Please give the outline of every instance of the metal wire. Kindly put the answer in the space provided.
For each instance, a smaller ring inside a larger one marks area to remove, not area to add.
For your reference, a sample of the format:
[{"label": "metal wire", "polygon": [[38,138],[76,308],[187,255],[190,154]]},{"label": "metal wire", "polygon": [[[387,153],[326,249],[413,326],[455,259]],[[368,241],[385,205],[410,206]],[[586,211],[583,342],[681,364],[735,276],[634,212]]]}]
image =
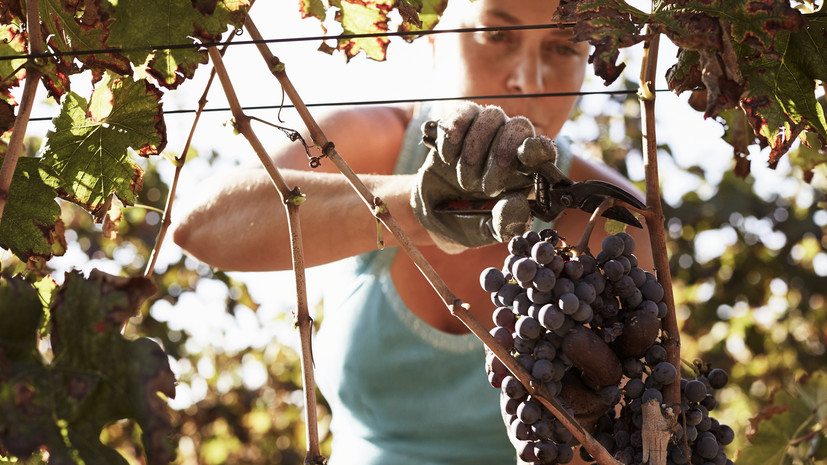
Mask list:
[{"label": "metal wire", "polygon": [[387,31],[374,33],[344,34],[333,36],[328,35],[254,40],[193,43],[185,44],[165,44],[136,47],[120,47],[83,50],[46,52],[36,54],[14,55],[0,55],[0,61],[23,59],[52,58],[68,56],[77,56],[144,51],[191,49],[197,49],[220,46],[230,46],[298,42],[308,41],[347,40],[366,38],[389,37],[405,37],[452,33],[492,32],[518,30],[564,29],[573,27],[575,23],[571,22],[545,24],[510,26],[461,28],[414,31]]},{"label": "metal wire", "polygon": [[[431,102],[459,100],[481,100],[500,99],[533,98],[563,97],[572,96],[637,94],[637,90],[620,89],[616,90],[588,91],[547,93],[479,95],[473,96],[435,97],[353,101],[305,103],[306,107],[360,106],[367,105],[386,105],[406,103]],[[283,105],[272,105],[246,106],[241,109],[245,111],[273,110],[283,108],[295,108],[290,104]],[[165,110],[163,115],[184,114],[196,113],[196,109]],[[201,112],[228,112],[232,110],[228,107],[216,107],[212,108],[204,108]],[[42,117],[30,118],[30,121],[51,121],[55,116],[51,117]],[[669,92],[669,89],[656,89],[655,92]]]}]

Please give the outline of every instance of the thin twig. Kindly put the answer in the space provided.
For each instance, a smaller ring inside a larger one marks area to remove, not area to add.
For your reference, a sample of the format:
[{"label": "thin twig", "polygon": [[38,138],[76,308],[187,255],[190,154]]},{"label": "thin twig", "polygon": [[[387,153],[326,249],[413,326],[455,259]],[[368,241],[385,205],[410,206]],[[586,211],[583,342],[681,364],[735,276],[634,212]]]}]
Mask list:
[{"label": "thin twig", "polygon": [[[198,107],[187,139],[184,146],[181,154],[175,160],[176,163],[174,175],[164,210],[162,223],[146,269],[144,275],[146,278],[153,274],[159,253],[169,227],[172,222],[172,208],[176,195],[180,174],[186,161],[193,137],[201,115],[207,103],[207,96],[215,77],[216,72],[213,68],[201,96],[198,101]],[[219,53],[223,56],[229,44],[229,42],[236,34],[232,34],[225,45]]]},{"label": "thin twig", "polygon": [[585,252],[588,252],[588,245],[591,234],[596,224],[598,218],[608,209],[615,205],[615,198],[607,197],[595,210],[592,214],[582,235],[580,240],[574,250],[578,255]]},{"label": "thin twig", "polygon": [[298,188],[291,190],[288,186],[252,129],[249,118],[243,112],[220,54],[215,48],[210,48],[208,52],[232,110],[237,130],[248,140],[277,190],[287,212],[292,248],[293,266],[296,284],[297,302],[296,325],[299,329],[301,349],[301,363],[305,401],[307,443],[307,456],[304,462],[318,462],[321,457],[316,414],[316,388],[313,373],[311,338],[312,330],[312,321],[309,315],[307,300],[304,257],[298,208],[302,198]]},{"label": "thin twig", "polygon": [[[663,320],[661,341],[667,352],[668,360],[680,373],[680,338],[675,309],[671,275],[665,237],[664,218],[661,201],[657,156],[657,145],[654,114],[655,108],[654,94],[645,90],[652,88],[655,78],[659,37],[659,33],[649,34],[644,51],[644,61],[641,78],[642,91],[641,95],[643,146],[643,154],[645,169],[646,191],[646,201],[649,211],[645,216],[650,238],[657,277],[664,290],[664,301],[669,309]],[[664,401],[677,415],[680,411],[680,382],[665,386]]]},{"label": "thin twig", "polygon": [[[323,148],[324,154],[342,173],[376,218],[380,220],[396,239],[399,245],[409,256],[432,286],[453,316],[457,317],[469,330],[485,344],[522,383],[531,395],[537,397],[564,425],[597,461],[603,465],[621,465],[599,442],[594,439],[541,383],[536,382],[531,376],[468,310],[468,306],[455,296],[392,216],[387,206],[380,198],[373,196],[328,140],[308,110],[287,76],[283,64],[269,49],[264,43],[256,44],[269,68],[281,85],[302,119],[316,145]],[[244,25],[253,39],[262,37],[249,16]]]},{"label": "thin twig", "polygon": [[[2,222],[3,212],[8,201],[10,193],[10,187],[15,169],[21,152],[23,148],[23,142],[27,132],[27,128],[39,83],[41,74],[34,61],[30,60],[27,64],[25,82],[19,110],[14,123],[13,130],[0,171],[0,222]],[[29,42],[29,52],[34,53],[43,53],[38,0],[26,0],[27,30]]]}]

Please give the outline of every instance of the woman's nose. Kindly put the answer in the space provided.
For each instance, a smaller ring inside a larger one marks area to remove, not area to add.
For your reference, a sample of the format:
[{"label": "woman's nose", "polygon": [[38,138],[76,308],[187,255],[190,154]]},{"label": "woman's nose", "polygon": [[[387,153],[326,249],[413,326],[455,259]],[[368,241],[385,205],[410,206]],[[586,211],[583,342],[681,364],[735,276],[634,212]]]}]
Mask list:
[{"label": "woman's nose", "polygon": [[509,92],[523,94],[539,93],[543,92],[543,79],[539,56],[535,53],[522,53],[515,62],[515,65],[509,74],[506,84]]}]

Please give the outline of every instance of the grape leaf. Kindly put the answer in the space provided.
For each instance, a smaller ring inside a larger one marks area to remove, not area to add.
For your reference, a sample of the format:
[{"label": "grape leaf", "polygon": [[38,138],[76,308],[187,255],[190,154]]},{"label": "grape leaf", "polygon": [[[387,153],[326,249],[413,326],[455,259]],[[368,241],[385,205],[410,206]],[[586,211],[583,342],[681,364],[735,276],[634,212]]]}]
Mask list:
[{"label": "grape leaf", "polygon": [[299,0],[299,7],[302,18],[314,17],[322,21],[324,21],[326,17],[326,9],[322,0]]},{"label": "grape leaf", "polygon": [[[98,10],[99,1],[83,0],[39,0],[39,6],[42,25],[46,31],[44,35],[50,47],[59,51],[69,51],[100,50],[106,47],[105,43],[109,34],[107,24],[111,21],[106,13]],[[75,57],[90,68],[97,68],[108,69],[120,74],[131,74],[129,62],[124,56],[116,52],[108,52],[65,57],[57,59],[63,61],[63,66],[68,66]]]},{"label": "grape leaf", "polygon": [[620,0],[561,0],[557,11],[552,19],[556,21],[575,21],[573,41],[587,41],[595,48],[589,58],[589,63],[593,64],[596,75],[604,79],[604,83],[608,85],[617,79],[625,67],[624,63],[618,64],[619,49],[631,46],[643,40],[640,30],[648,15]]},{"label": "grape leaf", "polygon": [[754,417],[750,420],[750,431],[746,434],[750,444],[741,451],[738,460],[738,465],[784,465],[793,463],[791,452],[791,447],[802,447],[807,443],[802,441],[810,432],[815,425],[827,419],[827,375],[820,373],[809,378],[802,379],[792,392],[780,391],[776,393],[771,404],[766,406]]},{"label": "grape leaf", "polygon": [[[25,75],[25,71],[20,67],[27,61],[24,59],[0,60],[0,98],[10,104],[15,104],[14,98],[11,94],[9,89],[17,86]],[[9,56],[26,54],[27,40],[25,32],[21,31],[18,26],[11,24],[0,25],[0,56]]]},{"label": "grape leaf", "polygon": [[56,191],[44,181],[45,174],[41,170],[40,159],[25,157],[21,157],[18,161],[12,180],[8,202],[3,212],[0,224],[0,247],[8,249],[24,262],[33,256],[42,257],[47,260],[54,255],[62,255],[66,248],[66,241],[63,235],[63,228],[56,225],[60,216],[60,207],[55,200]]},{"label": "grape leaf", "polygon": [[[395,0],[331,0],[330,4],[339,8],[336,14],[336,19],[341,22],[343,29],[343,34],[383,33],[388,31],[388,15],[395,5]],[[338,40],[338,49],[343,50],[348,60],[355,56],[363,49],[368,58],[380,61],[385,59],[389,39],[385,36],[376,37],[343,39]]]},{"label": "grape leaf", "polygon": [[0,285],[0,321],[15,323],[0,328],[0,445],[13,455],[24,459],[42,447],[49,451],[51,463],[89,463],[128,464],[116,451],[101,444],[99,436],[105,424],[125,418],[135,419],[141,427],[147,462],[151,464],[167,464],[173,458],[174,450],[169,441],[171,427],[163,399],[157,393],[174,396],[174,377],[169,367],[167,356],[156,343],[148,339],[126,340],[120,335],[120,327],[157,288],[148,278],[122,278],[94,271],[87,280],[78,272],[67,273],[52,308],[52,345],[55,359],[49,364],[38,355],[36,347],[42,308],[36,290],[18,278],[3,280]]},{"label": "grape leaf", "polygon": [[782,155],[787,152],[801,131],[813,131],[818,135],[823,144],[827,143],[827,124],[822,107],[816,100],[814,93],[817,80],[827,81],[827,43],[824,39],[827,35],[827,19],[813,17],[806,28],[790,33],[777,33],[775,48],[779,51],[780,58],[762,57],[746,61],[741,65],[748,83],[749,95],[742,99],[741,105],[746,112],[756,133],[771,147],[769,162],[774,168]]},{"label": "grape leaf", "polygon": [[101,222],[105,213],[104,204],[113,191],[126,205],[133,205],[142,184],[142,170],[131,160],[127,149],[130,147],[143,156],[159,153],[166,144],[166,131],[160,99],[160,91],[144,80],[134,81],[130,78],[113,79],[108,76],[98,84],[88,105],[85,99],[73,93],[67,95],[60,114],[54,121],[54,129],[48,132],[43,151],[44,167],[50,176],[49,181],[62,197],[85,207]]},{"label": "grape leaf", "polygon": [[[430,30],[434,28],[438,22],[447,5],[447,0],[411,0],[411,6],[417,16],[418,24],[413,21],[405,21],[399,27],[399,31],[413,31]],[[402,37],[409,42],[416,37],[407,35]]]},{"label": "grape leaf", "polygon": [[197,67],[208,62],[206,51],[191,47],[150,50],[149,47],[161,45],[192,45],[196,43],[193,38],[210,42],[219,40],[221,33],[225,32],[228,24],[241,24],[249,7],[248,0],[226,0],[218,2],[210,15],[204,15],[201,11],[208,11],[207,6],[199,4],[197,9],[190,0],[119,0],[112,13],[116,18],[110,28],[110,34],[107,40],[108,46],[125,48],[124,53],[135,66],[143,66],[146,62],[146,71],[164,87],[172,89],[193,76]]}]

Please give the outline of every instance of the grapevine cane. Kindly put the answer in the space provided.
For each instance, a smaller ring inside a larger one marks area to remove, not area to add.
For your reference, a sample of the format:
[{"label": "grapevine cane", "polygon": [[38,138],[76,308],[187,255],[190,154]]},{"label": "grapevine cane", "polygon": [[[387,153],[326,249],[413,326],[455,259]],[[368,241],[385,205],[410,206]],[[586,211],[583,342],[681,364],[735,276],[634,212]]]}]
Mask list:
[{"label": "grapevine cane", "polygon": [[[176,164],[173,180],[169,192],[166,204],[163,213],[164,214],[160,230],[150,257],[144,276],[148,277],[153,274],[155,265],[168,228],[171,224],[172,207],[176,194],[179,177],[187,158],[188,153],[198,122],[207,102],[207,96],[216,75],[216,69],[211,69],[209,78],[202,94],[198,101],[198,107],[187,139],[184,145],[181,155],[175,160]],[[227,43],[222,49],[220,53],[223,55],[229,45]],[[228,42],[232,40],[234,34],[229,37]]]},{"label": "grapevine cane", "polygon": [[[655,80],[657,56],[660,32],[653,32],[647,25],[647,38],[644,44],[644,55],[641,73],[641,90],[640,95],[642,114],[643,152],[646,188],[646,203],[649,209],[645,216],[650,238],[657,277],[664,290],[663,300],[669,309],[663,320],[661,341],[667,353],[667,360],[680,372],[681,361],[680,354],[680,338],[675,309],[672,283],[665,238],[664,221],[660,195],[657,159],[657,146],[655,126],[655,96],[651,89]],[[652,459],[649,463],[654,463],[654,459],[658,458],[665,464],[665,455],[659,449],[664,446],[663,441],[653,439],[672,435],[670,429],[675,419],[664,419],[661,415],[660,408],[644,410],[644,432],[649,431],[648,436],[654,440],[644,442],[644,455]],[[674,414],[680,413],[681,392],[680,383],[674,382],[664,387],[664,402]]]},{"label": "grapevine cane", "polygon": [[[3,212],[8,201],[12,179],[22,147],[41,74],[34,63],[30,61],[26,67],[25,83],[18,113],[14,123],[13,130],[0,171],[0,222],[2,222]],[[29,42],[29,53],[34,54],[39,54],[43,52],[42,40],[39,15],[39,6],[37,0],[26,0],[27,30]]]},{"label": "grapevine cane", "polygon": [[594,459],[603,465],[621,465],[615,458],[577,422],[548,391],[544,384],[535,382],[533,378],[486,329],[470,312],[467,305],[455,296],[392,216],[386,204],[379,198],[373,195],[337,152],[334,145],[328,140],[310,113],[290,81],[285,71],[284,64],[269,50],[252,20],[249,16],[245,22],[245,27],[262,55],[268,67],[279,82],[305,124],[315,144],[323,149],[324,155],[338,168],[374,215],[379,220],[385,225],[422,273],[443,301],[452,315],[460,320],[476,337],[480,339],[526,388],[531,395],[537,397],[544,406],[550,410],[584,447]]},{"label": "grapevine cane", "polygon": [[248,141],[256,153],[276,188],[286,209],[292,247],[293,265],[296,283],[297,301],[297,311],[294,325],[298,327],[302,352],[301,363],[305,401],[307,445],[305,463],[323,464],[326,460],[320,453],[316,411],[316,390],[312,367],[312,350],[311,346],[312,324],[307,305],[304,257],[298,209],[303,198],[298,189],[290,189],[275,166],[250,125],[250,118],[244,114],[231,82],[220,53],[216,48],[210,47],[208,52],[230,105],[237,129]]}]

